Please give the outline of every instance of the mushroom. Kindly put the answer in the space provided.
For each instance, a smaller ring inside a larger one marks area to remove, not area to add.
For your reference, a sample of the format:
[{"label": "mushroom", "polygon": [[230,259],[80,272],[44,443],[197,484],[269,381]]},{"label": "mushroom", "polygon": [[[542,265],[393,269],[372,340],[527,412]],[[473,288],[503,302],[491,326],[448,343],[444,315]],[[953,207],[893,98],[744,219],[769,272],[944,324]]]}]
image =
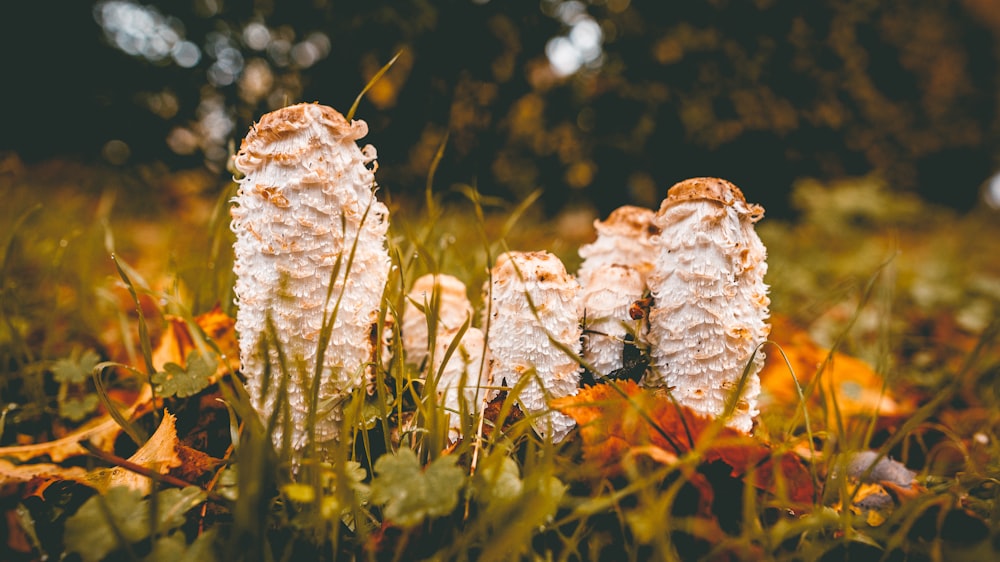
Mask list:
[{"label": "mushroom", "polygon": [[458,412],[471,410],[470,406],[477,406],[486,394],[485,389],[489,384],[488,362],[484,362],[484,335],[478,328],[468,327],[454,352],[445,360],[449,348],[465,323],[471,319],[473,309],[467,297],[465,285],[457,278],[444,274],[427,274],[417,279],[407,296],[401,329],[404,352],[409,362],[427,370],[428,351],[432,344],[428,334],[431,323],[427,313],[432,315],[435,334],[433,342],[434,349],[429,371],[437,379],[436,390],[449,418],[449,437],[453,441],[458,438],[461,428]]},{"label": "mushroom", "polygon": [[437,334],[455,333],[473,314],[473,308],[467,296],[465,284],[454,276],[443,274],[426,274],[416,280],[408,295],[404,306],[403,321],[401,326],[403,349],[408,362],[417,365],[422,365],[427,357],[430,344],[428,329],[430,321],[426,312],[434,311],[433,321]]},{"label": "mushroom", "polygon": [[637,329],[628,330],[628,325],[637,323],[630,316],[629,309],[633,302],[642,298],[645,291],[645,286],[642,275],[630,266],[615,264],[592,271],[587,281],[582,288],[582,300],[584,312],[583,356],[588,365],[601,375],[606,375],[623,367],[623,352],[627,337],[637,335]]},{"label": "mushroom", "polygon": [[720,417],[740,384],[745,368],[748,372],[731,417],[726,420],[728,426],[749,434],[758,411],[759,373],[765,356],[758,346],[768,337],[768,288],[763,279],[767,269],[765,248],[752,226],[764,213],[760,206],[747,203],[741,191],[733,184],[718,178],[695,178],[678,183],[670,189],[653,222],[662,232],[652,239],[656,249],[655,268],[647,280],[654,300],[649,316],[648,341],[651,347],[651,367],[643,381],[647,387],[668,388],[679,403],[702,415]]},{"label": "mushroom", "polygon": [[[458,346],[451,355],[447,357],[447,352],[457,334],[455,332],[440,334],[436,340],[433,367],[437,378],[436,391],[449,421],[449,439],[453,442],[457,440],[461,434],[460,413],[478,413],[479,407],[487,397],[487,388],[490,384],[490,376],[488,356],[483,332],[479,328],[469,327],[463,334]],[[448,360],[441,366],[446,356]]]},{"label": "mushroom", "polygon": [[[376,149],[369,145],[361,148],[354,142],[368,134],[365,121],[347,121],[336,109],[316,104],[296,104],[264,115],[244,139],[233,165],[243,176],[231,211],[235,258],[234,267],[240,355],[248,391],[260,415],[266,419],[280,406],[287,407],[291,422],[286,429],[280,422],[272,438],[280,446],[287,428],[293,450],[299,452],[309,444],[307,420],[311,406],[317,410],[314,439],[321,448],[338,437],[343,403],[360,384],[373,359],[372,329],[375,324],[391,264],[385,243],[389,211],[374,197]],[[273,378],[287,372],[287,401],[278,403],[279,382],[264,379],[268,373]],[[319,402],[312,406],[311,382],[318,375]],[[279,360],[279,348],[285,359],[283,366]],[[329,332],[328,342],[320,336]]]},{"label": "mushroom", "polygon": [[577,360],[581,346],[579,285],[556,256],[547,252],[507,252],[498,258],[491,272],[491,280],[484,288],[486,307],[482,324],[488,327],[487,342],[491,359],[491,373],[494,383],[515,387],[523,375],[532,377],[520,388],[516,398],[521,409],[533,419],[534,428],[542,436],[550,436],[553,442],[561,442],[576,423],[571,418],[548,407],[548,399],[577,394],[580,370]]},{"label": "mushroom", "polygon": [[622,206],[611,213],[605,221],[595,220],[594,225],[598,235],[595,241],[580,247],[578,253],[583,260],[577,274],[581,284],[586,285],[592,273],[612,265],[626,265],[638,271],[644,284],[648,274],[652,270],[655,251],[652,239],[659,231],[653,223],[654,212],[649,209],[633,206]]}]

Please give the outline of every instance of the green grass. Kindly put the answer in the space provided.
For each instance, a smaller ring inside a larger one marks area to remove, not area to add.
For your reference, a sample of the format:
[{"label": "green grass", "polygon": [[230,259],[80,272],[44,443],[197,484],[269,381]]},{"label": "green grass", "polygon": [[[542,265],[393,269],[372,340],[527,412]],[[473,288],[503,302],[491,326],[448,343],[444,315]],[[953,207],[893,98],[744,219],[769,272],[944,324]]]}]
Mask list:
[{"label": "green grass", "polygon": [[[268,431],[290,422],[281,410],[269,420],[256,417],[236,372],[190,397],[162,396],[154,412],[131,422],[136,440],[151,433],[164,406],[178,415],[181,439],[223,462],[181,494],[165,480],[149,499],[116,493],[101,497],[81,484],[55,483],[34,496],[23,486],[7,486],[3,508],[22,531],[8,531],[6,541],[23,532],[26,550],[11,550],[11,561],[56,556],[87,542],[78,529],[111,528],[110,559],[286,560],[311,559],[408,560],[653,560],[987,560],[1000,556],[1000,355],[997,344],[1000,295],[1000,220],[984,208],[964,217],[885,190],[870,178],[840,185],[800,184],[794,194],[802,219],[786,223],[764,219],[759,230],[768,249],[773,311],[806,326],[821,345],[867,360],[886,379],[886,391],[916,396],[921,406],[905,419],[846,418],[836,405],[820,408],[807,398],[830,390],[821,372],[805,385],[796,417],[762,415],[760,430],[775,452],[797,447],[816,454],[808,468],[820,491],[812,505],[791,503],[780,478],[771,494],[748,485],[720,462],[706,462],[707,442],[682,453],[669,465],[638,456],[621,472],[613,475],[588,464],[578,433],[559,446],[538,438],[513,405],[513,394],[494,406],[486,423],[467,415],[458,445],[447,448],[447,425],[430,378],[398,360],[375,364],[373,393],[354,392],[344,406],[344,436],[322,460],[308,453],[294,465],[288,451],[274,451]],[[227,206],[232,186],[210,187],[187,203],[205,211],[187,219],[161,200],[148,212],[149,185],[137,190],[134,178],[77,168],[87,185],[67,181],[58,165],[4,175],[0,180],[8,203],[0,209],[0,392],[4,405],[2,443],[52,439],[77,427],[66,415],[66,402],[142,383],[150,376],[149,351],[160,338],[168,312],[190,320],[217,304],[234,316]],[[423,272],[448,272],[465,281],[477,310],[491,261],[505,249],[552,250],[574,271],[587,229],[569,228],[574,216],[545,219],[530,206],[482,198],[470,187],[459,187],[415,201],[380,192],[390,205],[392,273],[384,294],[382,315],[400,316],[406,291]],[[874,450],[915,470],[920,488],[909,497],[894,497],[876,516],[843,508],[864,495],[856,479],[846,477],[851,453]],[[100,384],[75,378],[73,368],[91,365],[84,352],[93,349],[109,369]],[[315,367],[288,360],[278,381],[315,378]],[[73,462],[90,470],[107,466],[95,457],[81,457]],[[126,524],[125,512],[148,514],[140,526]],[[113,454],[127,457],[134,448],[120,439]],[[397,333],[391,355],[402,356]],[[219,353],[208,337],[203,349]]]}]

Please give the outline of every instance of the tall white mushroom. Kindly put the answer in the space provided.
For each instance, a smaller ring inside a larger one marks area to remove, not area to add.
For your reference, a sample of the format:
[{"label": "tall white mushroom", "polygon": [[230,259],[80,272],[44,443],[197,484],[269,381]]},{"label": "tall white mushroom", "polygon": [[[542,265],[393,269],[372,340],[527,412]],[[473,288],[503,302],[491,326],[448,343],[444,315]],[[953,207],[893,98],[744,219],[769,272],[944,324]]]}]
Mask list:
[{"label": "tall white mushroom", "polygon": [[[556,256],[547,252],[507,252],[498,258],[492,270],[492,281],[483,288],[486,298],[483,325],[488,327],[488,345],[491,358],[491,373],[494,383],[514,387],[526,374],[532,377],[517,394],[517,401],[526,414],[535,416],[534,427],[541,436],[549,435],[554,442],[562,441],[575,424],[572,418],[548,408],[548,399],[577,394],[581,368],[574,357],[580,354],[580,302],[578,296],[579,285]],[[561,349],[551,341],[549,335],[565,348]]]},{"label": "tall white mushroom", "polygon": [[760,206],[747,203],[741,191],[733,184],[717,178],[695,178],[678,183],[670,189],[653,222],[662,232],[654,239],[657,249],[655,268],[648,280],[654,302],[649,317],[649,342],[651,346],[651,368],[643,382],[649,387],[669,387],[679,403],[707,416],[716,417],[722,415],[753,355],[753,361],[732,417],[726,421],[729,426],[748,433],[758,412],[759,374],[765,354],[755,348],[768,337],[768,288],[763,279],[767,269],[765,248],[752,226],[764,213]]},{"label": "tall white mushroom", "polygon": [[[283,371],[275,345],[283,350],[290,378],[286,381],[292,448],[299,452],[308,442],[307,417],[311,400],[310,382],[319,368],[319,399],[314,438],[321,445],[338,438],[343,402],[359,386],[373,356],[372,334],[391,263],[385,245],[389,211],[374,197],[376,149],[369,145],[361,148],[354,142],[368,134],[365,121],[348,121],[334,109],[316,104],[297,104],[264,115],[246,136],[233,163],[243,176],[232,210],[238,312],[236,321],[242,366],[249,392],[260,414],[266,419],[278,406],[278,377]],[[332,329],[319,366],[321,332],[332,317]],[[272,438],[277,445],[283,440],[281,423]],[[273,380],[264,380],[268,371]]]}]

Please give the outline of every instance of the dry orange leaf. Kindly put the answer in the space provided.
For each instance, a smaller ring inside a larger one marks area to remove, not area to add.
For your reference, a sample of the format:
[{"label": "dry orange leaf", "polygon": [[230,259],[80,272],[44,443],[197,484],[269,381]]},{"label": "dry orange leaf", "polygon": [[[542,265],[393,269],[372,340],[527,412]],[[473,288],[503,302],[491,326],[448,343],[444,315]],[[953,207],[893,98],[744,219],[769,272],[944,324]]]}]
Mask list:
[{"label": "dry orange leaf", "polygon": [[[894,396],[884,384],[884,379],[865,362],[842,353],[835,352],[821,374],[822,393],[819,388],[811,393],[812,404],[823,406],[821,400],[825,400],[828,411],[832,411],[833,405],[829,390],[835,394],[838,409],[844,417],[877,414],[883,418],[896,418],[906,416],[915,409],[915,400]],[[789,365],[802,388],[805,389],[829,355],[829,351],[819,346],[806,331],[793,324],[786,318],[776,315],[772,318],[771,340],[780,346],[788,360],[788,365],[778,350],[768,351],[765,365],[760,375],[762,389],[761,410],[786,407],[790,412],[799,407],[800,402],[794,379],[789,371]]]},{"label": "dry orange leaf", "polygon": [[[134,465],[143,467],[160,474],[166,474],[173,468],[180,466],[181,462],[177,449],[179,444],[175,427],[176,417],[165,410],[163,418],[155,433],[127,460]],[[88,476],[88,483],[103,493],[114,486],[126,486],[145,495],[151,492],[152,481],[147,477],[122,467],[117,466],[91,472]]]},{"label": "dry orange leaf", "polygon": [[[235,333],[234,320],[221,311],[218,304],[213,310],[194,318],[195,323],[205,332],[206,336],[214,341],[226,358],[227,365],[220,361],[214,376],[218,377],[232,370],[239,370],[239,352]],[[152,356],[153,367],[162,371],[166,363],[184,365],[189,353],[196,348],[188,323],[181,317],[166,314],[167,326]]]},{"label": "dry orange leaf", "polygon": [[672,402],[667,395],[642,389],[633,381],[618,381],[584,388],[576,395],[553,400],[552,406],[575,419],[581,433],[585,459],[609,475],[621,473],[623,460],[641,454],[666,465],[695,448],[701,449],[706,462],[720,460],[732,467],[732,477],[745,477],[757,488],[774,493],[783,493],[797,503],[812,503],[815,489],[810,473],[793,452],[778,453],[765,443],[730,428],[717,426],[714,422]]},{"label": "dry orange leaf", "polygon": [[[121,432],[121,428],[110,415],[106,414],[90,421],[66,436],[56,440],[33,444],[0,448],[0,457],[12,458],[21,461],[28,461],[46,454],[52,462],[59,463],[69,457],[87,454],[87,451],[78,443],[87,440],[102,450],[112,450],[114,441]],[[139,393],[128,407],[121,412],[126,419],[130,418],[139,408],[150,403],[151,397],[151,390],[148,385],[144,385]]]},{"label": "dry orange leaf", "polygon": [[86,471],[83,467],[64,467],[56,464],[44,463],[15,464],[0,458],[0,485],[15,482],[26,482],[36,479],[41,481],[64,480],[72,480],[85,483]]}]

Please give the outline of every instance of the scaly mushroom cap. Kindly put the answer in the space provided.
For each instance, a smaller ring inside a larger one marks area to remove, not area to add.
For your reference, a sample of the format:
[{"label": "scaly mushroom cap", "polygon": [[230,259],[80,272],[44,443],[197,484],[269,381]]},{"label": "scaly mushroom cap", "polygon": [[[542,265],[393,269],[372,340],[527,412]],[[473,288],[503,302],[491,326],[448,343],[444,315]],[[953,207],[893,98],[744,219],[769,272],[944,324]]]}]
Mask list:
[{"label": "scaly mushroom cap", "polygon": [[566,271],[561,261],[549,252],[508,252],[499,257],[492,271],[492,282],[484,287],[489,316],[483,319],[484,326],[488,326],[488,344],[491,357],[491,373],[494,383],[512,386],[517,384],[522,375],[533,372],[531,380],[521,390],[517,397],[519,405],[528,415],[537,415],[534,425],[540,435],[550,435],[554,442],[561,441],[574,425],[573,419],[555,411],[549,411],[547,399],[577,394],[580,371],[576,359],[552,343],[549,336],[576,354],[580,353],[580,302],[578,298],[579,285]]},{"label": "scaly mushroom cap", "polygon": [[456,277],[445,274],[427,274],[417,279],[408,294],[403,314],[402,335],[403,348],[408,362],[412,364],[421,365],[427,356],[429,347],[428,320],[425,312],[431,305],[436,286],[438,294],[438,307],[436,311],[436,329],[439,334],[456,331],[473,315],[473,309],[466,293],[466,286]]},{"label": "scaly mushroom cap", "polygon": [[747,203],[739,189],[729,182],[714,178],[697,178],[682,182],[671,188],[654,221],[662,232],[654,241],[658,249],[654,272],[647,278],[654,302],[649,317],[648,339],[651,349],[651,369],[643,381],[647,386],[669,388],[679,402],[704,415],[719,417],[740,382],[744,369],[753,355],[753,361],[733,415],[727,424],[748,433],[758,410],[757,401],[760,390],[758,373],[763,364],[764,352],[754,350],[768,337],[768,286],[762,281],[767,269],[765,248],[753,228],[753,223],[761,217],[763,208]]},{"label": "scaly mushroom cap", "polygon": [[742,215],[748,215],[751,222],[756,222],[763,217],[764,210],[760,205],[748,204],[742,192],[735,184],[719,178],[702,177],[693,178],[677,183],[668,190],[668,196],[662,203],[658,214],[662,214],[671,207],[687,201],[701,200],[712,201],[733,207],[736,212]]},{"label": "scaly mushroom cap", "polygon": [[645,278],[652,269],[655,250],[651,238],[660,232],[653,222],[655,213],[649,209],[633,206],[622,206],[611,213],[605,221],[595,220],[594,225],[598,235],[595,241],[580,247],[578,252],[583,261],[578,272],[581,285],[586,285],[593,272],[616,264],[631,267],[640,273],[644,283]]},{"label": "scaly mushroom cap", "polygon": [[[293,449],[302,450],[307,440],[306,422],[311,400],[308,382],[315,368],[324,317],[336,314],[321,368],[316,437],[321,444],[337,438],[342,403],[359,384],[373,355],[371,329],[376,320],[390,265],[385,236],[388,224],[386,207],[374,198],[376,150],[370,146],[359,148],[355,142],[368,131],[364,121],[349,122],[332,108],[314,104],[298,104],[264,115],[246,136],[233,163],[244,176],[231,208],[238,312],[235,326],[240,335],[240,353],[248,390],[262,417],[270,416],[277,406],[278,380],[263,381],[268,368],[273,378],[288,370],[286,406],[290,409]],[[274,346],[279,344],[287,360],[282,366]],[[281,425],[273,436],[276,444],[283,442]],[[266,340],[269,355],[261,354]],[[269,318],[274,330],[266,327]]]}]

